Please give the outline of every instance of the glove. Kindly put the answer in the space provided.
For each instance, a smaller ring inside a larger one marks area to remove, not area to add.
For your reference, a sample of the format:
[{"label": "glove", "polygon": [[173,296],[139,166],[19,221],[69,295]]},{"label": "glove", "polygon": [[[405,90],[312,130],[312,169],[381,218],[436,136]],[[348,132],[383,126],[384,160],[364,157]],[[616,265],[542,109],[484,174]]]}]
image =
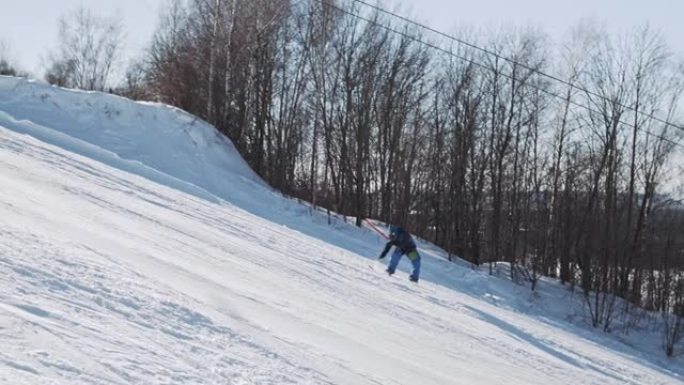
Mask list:
[{"label": "glove", "polygon": [[386,255],[385,254],[381,254],[378,258],[378,260],[380,260],[384,258],[385,258]]}]

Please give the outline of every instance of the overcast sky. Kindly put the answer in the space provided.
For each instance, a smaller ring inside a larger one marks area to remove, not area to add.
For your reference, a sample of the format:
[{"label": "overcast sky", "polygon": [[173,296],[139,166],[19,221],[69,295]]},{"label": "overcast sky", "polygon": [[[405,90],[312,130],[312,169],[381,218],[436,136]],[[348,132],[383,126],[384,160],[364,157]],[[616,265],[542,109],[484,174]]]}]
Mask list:
[{"label": "overcast sky", "polygon": [[[665,35],[673,50],[684,57],[684,1],[679,0],[463,0],[385,0],[389,7],[411,16],[437,29],[450,33],[463,24],[472,27],[506,25],[534,25],[544,30],[555,40],[560,40],[568,28],[581,20],[591,18],[604,23],[612,30],[619,31],[648,22]],[[165,4],[167,0],[0,0],[0,38],[9,48],[10,57],[22,68],[41,75],[44,68],[43,61],[47,51],[54,46],[58,19],[61,14],[82,5],[102,14],[120,13],[123,17],[126,33],[126,57],[138,54],[148,42],[156,26],[160,8]]]},{"label": "overcast sky", "polygon": [[56,36],[58,28],[58,20],[61,15],[82,5],[100,15],[112,15],[118,12],[122,16],[126,35],[125,48],[127,57],[134,55],[142,50],[148,43],[157,24],[159,10],[162,5],[166,4],[166,0],[0,0],[0,41],[4,41],[9,46],[10,56],[21,68],[39,75],[44,71],[43,59],[46,57],[46,53],[56,45]]},{"label": "overcast sky", "polygon": [[393,0],[393,4],[404,4],[403,9],[428,22],[438,29],[448,31],[458,24],[481,25],[515,24],[520,25],[532,25],[540,27],[554,38],[562,37],[567,30],[581,20],[592,18],[605,24],[614,31],[624,30],[647,23],[663,32],[675,50],[684,54],[684,25],[681,20],[684,13],[684,1],[678,0],[468,0]]}]

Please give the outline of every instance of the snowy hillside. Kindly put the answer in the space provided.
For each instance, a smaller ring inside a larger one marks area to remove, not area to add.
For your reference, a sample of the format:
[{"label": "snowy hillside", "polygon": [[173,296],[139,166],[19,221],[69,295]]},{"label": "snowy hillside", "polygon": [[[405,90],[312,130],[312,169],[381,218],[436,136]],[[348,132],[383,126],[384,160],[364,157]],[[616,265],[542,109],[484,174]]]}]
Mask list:
[{"label": "snowy hillside", "polygon": [[538,293],[460,263],[448,263],[437,248],[423,244],[424,272],[419,286],[407,281],[408,261],[402,261],[400,272],[390,279],[373,260],[384,244],[374,232],[337,222],[328,226],[326,217],[273,192],[248,168],[229,142],[217,136],[211,127],[178,110],[165,106],[133,103],[111,95],[70,91],[0,76],[0,347],[0,384],[234,384],[585,384],[684,384],[684,358],[668,360],[663,355],[658,334],[645,331],[621,337],[603,334],[581,323],[581,298],[550,281],[541,281]]}]

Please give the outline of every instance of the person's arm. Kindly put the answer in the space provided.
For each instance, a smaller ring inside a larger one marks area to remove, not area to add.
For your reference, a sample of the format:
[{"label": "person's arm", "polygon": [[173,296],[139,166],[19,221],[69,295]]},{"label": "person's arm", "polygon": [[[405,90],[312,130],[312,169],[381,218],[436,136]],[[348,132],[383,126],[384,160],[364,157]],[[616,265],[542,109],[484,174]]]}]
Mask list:
[{"label": "person's arm", "polygon": [[389,251],[392,246],[394,245],[395,241],[391,240],[387,242],[385,247],[378,259],[383,259]]}]

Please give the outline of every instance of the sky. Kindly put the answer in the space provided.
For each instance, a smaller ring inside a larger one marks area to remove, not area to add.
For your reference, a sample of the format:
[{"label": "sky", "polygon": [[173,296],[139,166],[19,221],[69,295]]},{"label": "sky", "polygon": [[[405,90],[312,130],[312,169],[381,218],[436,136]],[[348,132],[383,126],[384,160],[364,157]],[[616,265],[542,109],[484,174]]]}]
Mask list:
[{"label": "sky", "polygon": [[570,27],[585,19],[592,19],[605,24],[612,32],[617,32],[647,23],[662,31],[674,51],[684,55],[684,43],[681,39],[684,34],[684,26],[681,22],[681,16],[684,12],[684,2],[677,0],[575,0],[569,1],[547,0],[479,0],[475,1],[431,0],[393,0],[391,4],[397,6],[407,14],[412,14],[437,29],[448,32],[458,25],[484,26],[505,24],[538,26],[549,34],[555,40],[561,39]]},{"label": "sky", "polygon": [[[605,23],[608,28],[616,32],[647,23],[662,31],[674,51],[684,57],[684,25],[681,21],[681,16],[684,12],[684,2],[677,0],[579,0],[567,1],[533,0],[480,0],[476,1],[432,0],[385,0],[388,7],[415,18],[441,31],[452,32],[461,26],[480,27],[504,25],[530,25],[537,26],[548,33],[553,40],[559,41],[570,27],[585,19],[593,19]],[[117,12],[122,16],[126,32],[125,57],[130,58],[140,54],[149,41],[157,24],[160,9],[166,4],[165,0],[0,0],[0,42],[7,46],[10,58],[23,69],[38,75],[43,73],[46,54],[56,44],[57,22],[60,15],[81,5],[103,15],[110,15]]]},{"label": "sky", "polygon": [[39,76],[45,71],[45,60],[49,51],[55,47],[57,43],[58,20],[60,16],[83,5],[98,15],[105,16],[120,14],[122,18],[126,35],[124,44],[125,56],[127,60],[140,54],[149,42],[157,25],[159,11],[166,0],[0,0],[0,40],[7,48],[10,59],[22,69]]}]

